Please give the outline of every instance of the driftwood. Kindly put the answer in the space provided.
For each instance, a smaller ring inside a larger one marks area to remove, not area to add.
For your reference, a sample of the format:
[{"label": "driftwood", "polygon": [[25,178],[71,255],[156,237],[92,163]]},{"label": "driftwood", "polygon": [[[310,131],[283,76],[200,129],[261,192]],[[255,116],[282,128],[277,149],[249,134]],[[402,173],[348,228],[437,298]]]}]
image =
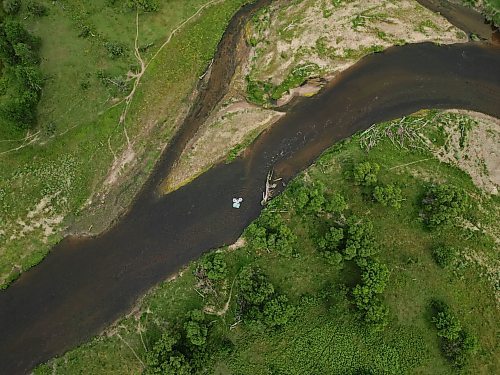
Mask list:
[{"label": "driftwood", "polygon": [[277,182],[281,180],[281,178],[275,179],[273,179],[273,172],[271,169],[268,174],[266,180],[265,190],[263,193],[263,198],[260,205],[264,206],[272,197],[272,196],[274,190],[277,186]]}]

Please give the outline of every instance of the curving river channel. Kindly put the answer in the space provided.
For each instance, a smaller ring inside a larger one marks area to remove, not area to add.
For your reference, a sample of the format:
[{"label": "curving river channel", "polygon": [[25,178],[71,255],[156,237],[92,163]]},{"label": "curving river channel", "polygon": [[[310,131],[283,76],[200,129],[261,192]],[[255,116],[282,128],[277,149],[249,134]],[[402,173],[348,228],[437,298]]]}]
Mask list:
[{"label": "curving river channel", "polygon": [[[470,43],[448,46],[421,44],[398,47],[367,57],[333,81],[318,95],[292,106],[287,115],[256,140],[243,157],[230,164],[218,165],[186,186],[161,198],[155,195],[156,186],[182,147],[224,93],[238,60],[233,51],[240,40],[241,25],[256,7],[242,9],[234,18],[220,45],[210,79],[176,139],[160,161],[156,170],[128,212],[112,229],[95,238],[67,238],[57,245],[42,263],[25,274],[10,287],[0,293],[0,374],[25,374],[35,365],[65,351],[98,333],[130,308],[139,296],[203,252],[235,241],[261,210],[260,202],[267,174],[271,169],[286,182],[309,165],[327,148],[336,142],[376,123],[400,117],[424,108],[464,108],[500,117],[500,48],[491,45]],[[231,209],[234,195],[245,198],[241,210]]]}]

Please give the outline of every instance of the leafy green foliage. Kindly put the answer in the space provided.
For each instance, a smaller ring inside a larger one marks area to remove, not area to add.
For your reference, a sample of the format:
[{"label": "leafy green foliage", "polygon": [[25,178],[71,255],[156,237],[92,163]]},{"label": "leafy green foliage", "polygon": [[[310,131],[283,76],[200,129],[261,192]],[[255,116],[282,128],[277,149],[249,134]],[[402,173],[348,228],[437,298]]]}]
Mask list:
[{"label": "leafy green foliage", "polygon": [[353,173],[354,181],[356,185],[371,186],[377,184],[377,175],[381,167],[376,163],[371,163],[367,161],[358,164],[354,166]]},{"label": "leafy green foliage", "polygon": [[438,337],[441,337],[441,349],[444,355],[452,364],[456,368],[461,369],[465,367],[471,358],[477,351],[479,347],[477,338],[464,330],[458,318],[453,313],[448,305],[440,301],[433,301],[432,306],[435,313],[431,320],[436,325]]},{"label": "leafy green foliage", "polygon": [[263,308],[263,312],[264,322],[267,326],[272,327],[277,327],[286,325],[295,315],[295,308],[289,303],[288,298],[284,295],[276,295],[265,303]]},{"label": "leafy green foliage", "polygon": [[432,250],[432,254],[433,258],[438,265],[442,268],[448,268],[453,265],[453,264],[456,259],[456,249],[450,246],[442,245],[437,245]]},{"label": "leafy green foliage", "polygon": [[209,279],[215,281],[222,280],[227,277],[227,264],[222,253],[213,252],[204,256],[201,261],[198,268],[198,273],[201,273]]},{"label": "leafy green foliage", "polygon": [[283,221],[283,220],[278,214],[268,211],[264,211],[258,219],[248,227],[245,233],[245,237],[247,240],[250,247],[257,250],[261,250],[265,249],[269,251],[275,251],[279,254],[285,256],[291,256],[294,252],[297,239],[296,235],[291,230]]},{"label": "leafy green foliage", "polygon": [[291,89],[297,87],[301,85],[309,78],[319,73],[319,66],[314,63],[307,63],[295,67],[280,85],[279,85],[272,90],[271,98],[275,100],[279,99],[287,92]]},{"label": "leafy green foliage", "polygon": [[362,282],[354,287],[352,293],[354,298],[354,302],[356,306],[361,313],[363,320],[372,327],[376,331],[381,330],[388,324],[388,316],[389,310],[382,302],[378,296],[385,290],[389,277],[389,271],[387,266],[376,261],[369,260],[363,268],[362,277]]},{"label": "leafy green foliage", "polygon": [[248,267],[242,270],[239,276],[239,291],[240,295],[245,302],[252,305],[259,305],[264,303],[270,296],[274,294],[274,287],[272,284],[262,272],[259,268]]},{"label": "leafy green foliage", "polygon": [[148,351],[146,358],[146,362],[147,368],[145,374],[158,375],[168,374],[185,375],[191,374],[191,367],[184,355],[175,348],[176,344],[178,344],[179,338],[172,336],[169,332],[165,332],[153,346],[152,350]]},{"label": "leafy green foliage", "polygon": [[3,0],[3,3],[2,1],[3,8],[6,14],[13,15],[17,14],[19,12],[21,5],[21,1],[19,0]]},{"label": "leafy green foliage", "polygon": [[373,233],[373,223],[370,221],[361,219],[353,215],[347,219],[347,229],[345,233],[345,247],[343,250],[344,258],[347,260],[351,260],[357,258],[367,258],[373,255],[378,251],[378,247],[375,241]]},{"label": "leafy green foliage", "polygon": [[262,272],[259,268],[251,267],[244,268],[239,276],[239,294],[242,302],[243,312],[247,321],[257,323],[262,323],[270,327],[278,327],[286,325],[292,319],[295,314],[295,308],[288,302],[288,298],[281,294],[276,293],[273,285]]},{"label": "leafy green foliage", "polygon": [[28,12],[32,15],[36,17],[42,17],[47,15],[48,13],[47,7],[37,1],[32,0],[28,2],[26,7]]},{"label": "leafy green foliage", "polygon": [[114,59],[123,56],[125,53],[125,48],[122,43],[114,42],[106,42],[104,45],[107,50],[109,54],[109,57]]},{"label": "leafy green foliage", "polygon": [[195,346],[199,347],[205,345],[207,341],[208,328],[204,320],[205,318],[204,313],[200,310],[192,310],[188,315],[188,320],[185,322],[184,327],[187,339],[189,343]]},{"label": "leafy green foliage", "polygon": [[385,186],[377,186],[374,188],[373,197],[376,201],[380,203],[384,206],[389,206],[397,209],[401,208],[401,203],[403,200],[401,188],[394,184],[389,184]]},{"label": "leafy green foliage", "polygon": [[157,0],[127,0],[126,4],[130,9],[139,10],[145,12],[153,12],[158,11],[159,7],[159,4]]},{"label": "leafy green foliage", "polygon": [[458,218],[465,213],[468,207],[468,198],[464,190],[451,185],[444,184],[442,185],[434,185],[428,188],[422,203],[426,223],[430,228],[434,228],[451,224]]}]

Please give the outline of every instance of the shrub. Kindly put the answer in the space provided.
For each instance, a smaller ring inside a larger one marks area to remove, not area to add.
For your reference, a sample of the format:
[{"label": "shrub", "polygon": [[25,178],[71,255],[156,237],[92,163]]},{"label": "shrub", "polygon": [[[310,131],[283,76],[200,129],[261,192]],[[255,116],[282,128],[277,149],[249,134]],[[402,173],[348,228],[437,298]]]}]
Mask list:
[{"label": "shrub", "polygon": [[3,0],[2,4],[5,12],[6,13],[10,15],[14,15],[18,13],[20,9],[21,5],[21,1],[19,0]]},{"label": "shrub", "polygon": [[448,268],[453,265],[456,258],[456,250],[452,247],[443,245],[439,245],[432,249],[432,254],[433,258],[438,265],[442,268]]},{"label": "shrub", "polygon": [[361,219],[353,215],[347,220],[347,229],[345,233],[346,242],[345,243],[345,247],[343,251],[345,260],[351,260],[357,258],[366,258],[376,253],[378,249],[373,234],[373,225],[370,221]]},{"label": "shrub", "polygon": [[205,318],[204,313],[200,310],[192,310],[188,315],[188,320],[184,323],[184,328],[188,342],[192,345],[200,347],[206,344],[208,332],[208,328],[204,320]]},{"label": "shrub", "polygon": [[114,59],[124,55],[125,51],[125,47],[120,43],[116,42],[106,42],[104,45],[107,50],[109,54],[109,57]]},{"label": "shrub", "polygon": [[288,298],[283,295],[277,295],[264,304],[263,311],[264,323],[270,327],[277,327],[286,325],[292,318],[295,313],[295,308],[288,303]]},{"label": "shrub", "polygon": [[380,169],[379,165],[375,163],[365,162],[357,164],[354,168],[353,173],[354,181],[356,185],[370,186],[376,184],[377,180],[377,175]]},{"label": "shrub", "polygon": [[325,205],[325,211],[329,213],[335,214],[339,214],[343,212],[348,209],[348,205],[346,200],[343,195],[342,195],[338,193],[334,193],[333,196],[326,200]]},{"label": "shrub", "polygon": [[354,302],[357,308],[361,313],[363,321],[376,331],[382,330],[388,324],[388,308],[382,302],[378,296],[384,291],[389,277],[389,269],[383,264],[373,260],[366,263],[363,268],[362,277],[362,283],[355,286],[352,292],[354,298]]},{"label": "shrub", "polygon": [[240,295],[247,304],[255,305],[259,305],[266,301],[270,296],[274,294],[274,287],[268,280],[259,268],[252,268],[248,267],[248,268],[243,269],[239,276],[239,285]]},{"label": "shrub", "polygon": [[158,1],[156,0],[127,0],[126,4],[130,9],[139,10],[145,12],[153,12],[158,11],[159,7]]},{"label": "shrub", "polygon": [[401,188],[394,184],[390,184],[385,186],[376,186],[373,193],[373,198],[384,206],[390,206],[397,209],[401,208],[401,202],[403,201]]},{"label": "shrub", "polygon": [[145,372],[147,374],[156,374],[160,375],[165,374],[187,375],[192,373],[191,367],[185,356],[173,347],[178,343],[178,338],[174,337],[169,332],[165,332],[153,346],[152,350],[148,351],[146,357],[146,362],[147,368]]},{"label": "shrub", "polygon": [[27,5],[27,11],[32,15],[37,17],[41,17],[46,16],[48,12],[46,7],[42,4],[36,1],[29,1]]},{"label": "shrub", "polygon": [[276,251],[279,255],[289,256],[293,254],[297,238],[291,230],[283,221],[279,215],[265,211],[261,215],[256,221],[249,226],[245,232],[245,237],[247,240],[250,248],[257,249],[263,249]]},{"label": "shrub", "polygon": [[422,202],[424,216],[427,225],[432,228],[448,225],[467,211],[468,205],[468,201],[466,193],[462,189],[449,185],[433,185],[428,189]]},{"label": "shrub", "polygon": [[215,253],[210,253],[203,257],[198,267],[198,272],[203,274],[209,279],[214,281],[226,279],[227,275],[227,264],[222,253]]},{"label": "shrub", "polygon": [[459,320],[452,312],[448,305],[440,301],[433,301],[432,306],[435,311],[432,321],[438,330],[437,334],[441,339],[441,350],[446,359],[450,361],[454,367],[460,369],[466,366],[471,356],[477,352],[479,345],[476,337],[472,335],[463,329]]}]

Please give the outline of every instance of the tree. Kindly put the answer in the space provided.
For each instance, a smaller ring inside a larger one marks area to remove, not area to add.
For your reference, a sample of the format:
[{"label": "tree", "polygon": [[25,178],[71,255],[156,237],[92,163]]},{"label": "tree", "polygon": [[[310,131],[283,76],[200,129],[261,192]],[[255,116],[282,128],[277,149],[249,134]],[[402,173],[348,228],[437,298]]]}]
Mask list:
[{"label": "tree", "polygon": [[353,171],[354,181],[356,185],[371,186],[377,183],[377,174],[380,169],[380,165],[374,163],[367,162],[369,161],[360,163],[355,166]]},{"label": "tree", "polygon": [[10,15],[14,15],[18,13],[20,9],[21,5],[21,1],[19,0],[3,0],[2,6],[3,5],[4,12]]},{"label": "tree", "polygon": [[373,225],[371,221],[361,219],[353,215],[347,221],[347,230],[345,234],[346,242],[344,252],[344,258],[347,260],[351,260],[357,257],[364,258],[371,256],[377,252],[377,248],[373,233]]},{"label": "tree", "polygon": [[215,281],[222,280],[227,277],[227,264],[224,258],[223,254],[215,252],[208,254],[202,258],[198,270],[202,272],[209,279]]},{"label": "tree", "polygon": [[344,229],[335,227],[330,227],[327,231],[324,236],[320,237],[318,240],[318,247],[323,251],[332,252],[337,250],[341,244],[341,243],[344,238]]},{"label": "tree", "polygon": [[188,320],[185,322],[184,327],[187,339],[189,343],[195,346],[200,347],[206,344],[208,332],[208,328],[204,320],[205,318],[204,313],[200,310],[194,310],[188,313]]},{"label": "tree", "polygon": [[32,15],[38,17],[42,17],[47,15],[47,9],[44,5],[39,3],[39,2],[32,0],[27,3],[27,11]]},{"label": "tree", "polygon": [[362,278],[364,285],[368,287],[374,294],[378,294],[383,293],[389,279],[389,271],[386,265],[379,262],[371,260],[367,264],[363,269]]},{"label": "tree", "polygon": [[155,374],[162,375],[166,374],[185,375],[191,374],[191,367],[185,356],[174,348],[178,341],[176,337],[172,336],[169,332],[165,332],[155,344],[151,350],[147,352],[146,359],[146,366],[147,364],[146,374]]},{"label": "tree", "polygon": [[158,11],[159,7],[157,0],[127,0],[126,4],[130,9],[139,10],[145,12],[153,12]]},{"label": "tree", "polygon": [[254,305],[260,305],[270,297],[274,292],[274,288],[273,286],[259,268],[255,268],[247,267],[240,272],[239,279],[239,288],[241,297],[248,303]]},{"label": "tree", "polygon": [[249,226],[245,232],[245,238],[247,239],[249,247],[258,250],[264,249],[269,250],[273,250],[282,255],[287,256],[292,255],[295,250],[295,246],[297,238],[295,234],[291,230],[283,221],[279,215],[265,210],[258,219]]},{"label": "tree", "polygon": [[454,186],[445,184],[443,185],[434,185],[429,188],[428,189],[422,202],[423,211],[427,225],[431,228],[448,225],[463,214],[465,213],[468,207],[468,200],[465,191]]},{"label": "tree", "polygon": [[394,184],[390,184],[385,186],[377,186],[374,188],[373,197],[376,201],[380,203],[384,206],[389,206],[398,209],[401,207],[401,202],[403,201],[401,188]]},{"label": "tree", "polygon": [[268,326],[273,327],[277,327],[286,325],[289,321],[295,314],[295,308],[288,303],[288,298],[283,295],[277,295],[264,304],[263,311],[264,321]]},{"label": "tree", "polygon": [[325,211],[334,214],[339,214],[348,209],[348,205],[344,196],[338,193],[334,193],[333,196],[326,200],[325,205]]}]

